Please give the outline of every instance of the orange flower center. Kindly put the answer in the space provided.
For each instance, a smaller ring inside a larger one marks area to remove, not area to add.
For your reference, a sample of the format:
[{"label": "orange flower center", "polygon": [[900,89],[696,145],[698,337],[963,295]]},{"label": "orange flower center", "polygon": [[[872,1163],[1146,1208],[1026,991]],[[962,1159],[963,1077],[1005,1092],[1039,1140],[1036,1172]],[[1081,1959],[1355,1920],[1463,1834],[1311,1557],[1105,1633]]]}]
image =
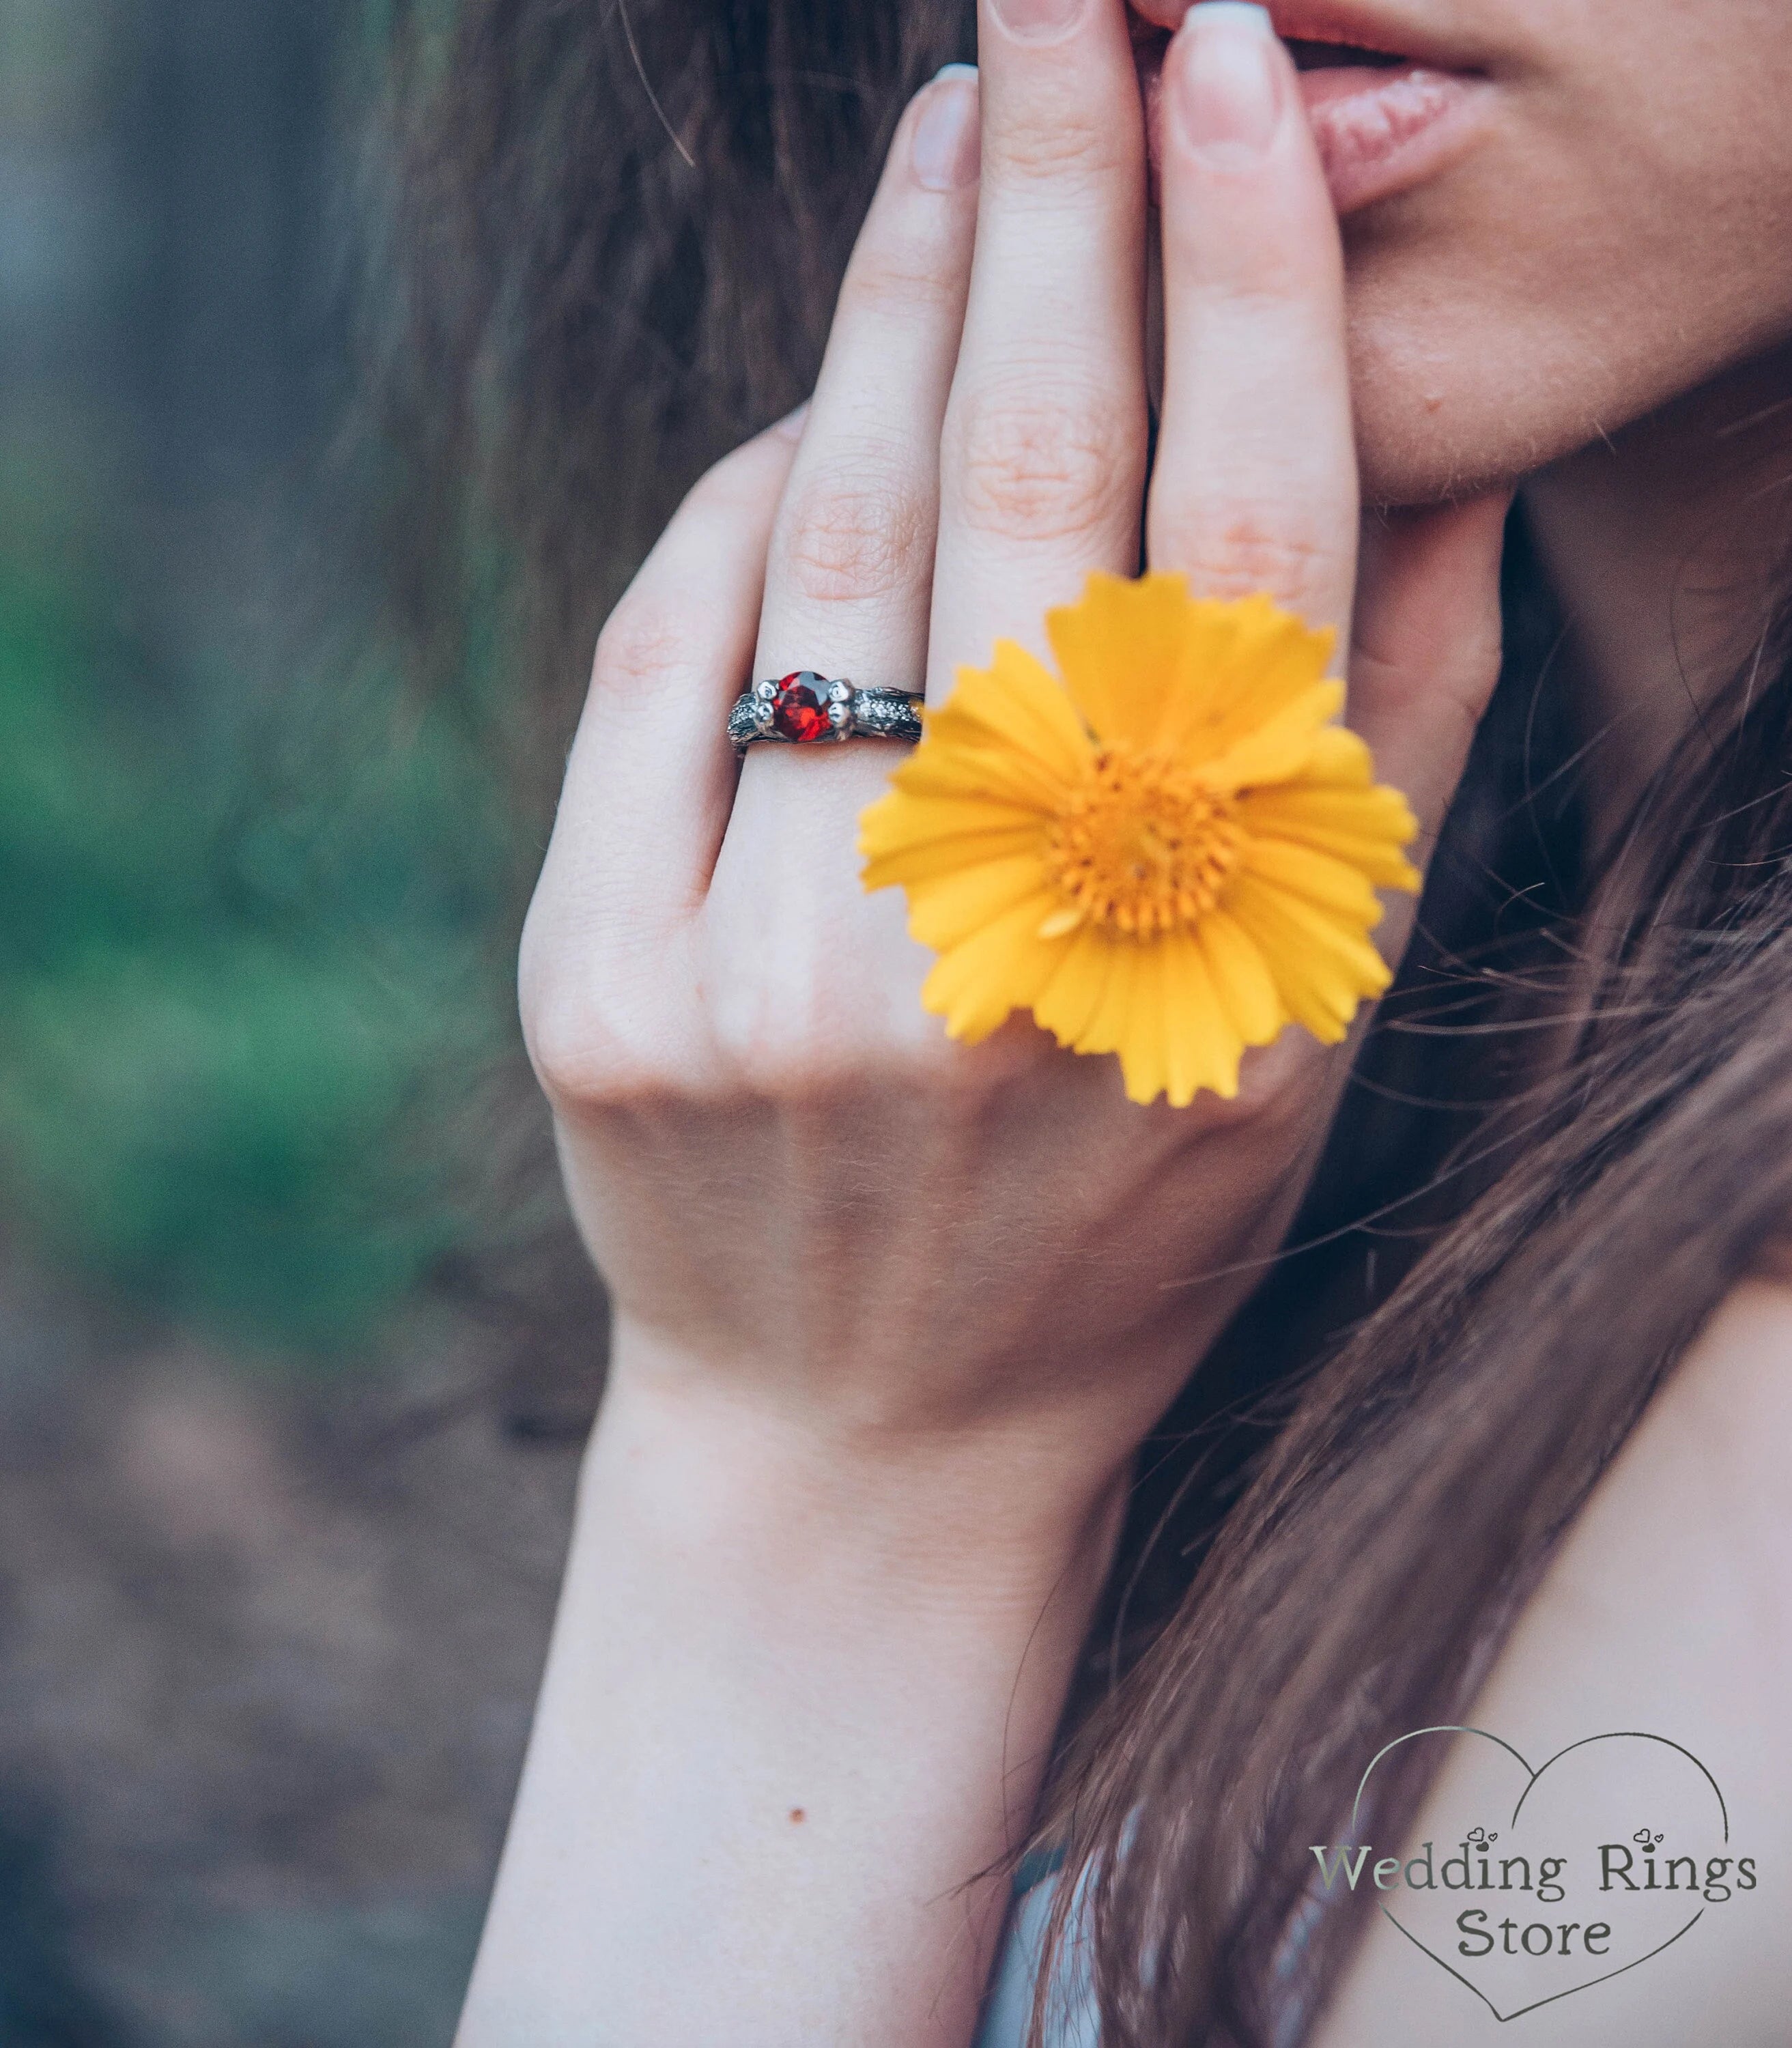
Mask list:
[{"label": "orange flower center", "polygon": [[1045,852],[1045,871],[1065,899],[1065,910],[1048,921],[1048,933],[1065,933],[1090,918],[1129,936],[1146,937],[1193,925],[1212,909],[1239,859],[1244,841],[1235,804],[1169,763],[1110,745],[1097,753],[1082,782],[1066,797],[1051,828]]}]

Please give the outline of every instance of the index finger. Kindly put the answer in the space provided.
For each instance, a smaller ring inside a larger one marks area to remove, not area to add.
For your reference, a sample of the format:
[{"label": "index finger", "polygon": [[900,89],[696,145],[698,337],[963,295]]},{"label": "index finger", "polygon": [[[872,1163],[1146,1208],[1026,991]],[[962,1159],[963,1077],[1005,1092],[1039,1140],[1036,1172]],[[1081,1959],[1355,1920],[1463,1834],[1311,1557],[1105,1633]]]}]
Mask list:
[{"label": "index finger", "polygon": [[1335,626],[1346,646],[1356,574],[1359,498],[1345,340],[1342,250],[1337,223],[1290,59],[1261,7],[1210,0],[1192,9],[1166,56],[1162,96],[1162,189],[1166,366],[1161,440],[1147,513],[1147,551],[1153,567],[1185,571],[1197,595],[1227,597],[1263,591],[1315,624]]}]

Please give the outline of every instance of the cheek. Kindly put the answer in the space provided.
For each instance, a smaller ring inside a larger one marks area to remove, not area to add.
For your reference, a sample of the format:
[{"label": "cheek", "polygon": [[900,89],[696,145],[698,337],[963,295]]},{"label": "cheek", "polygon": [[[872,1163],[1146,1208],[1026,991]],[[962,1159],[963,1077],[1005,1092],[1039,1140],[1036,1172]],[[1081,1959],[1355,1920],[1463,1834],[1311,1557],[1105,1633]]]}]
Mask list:
[{"label": "cheek", "polygon": [[1366,495],[1381,502],[1414,502],[1528,473],[1792,336],[1792,141],[1780,120],[1693,124],[1616,93],[1546,105],[1528,121],[1520,104],[1495,145],[1394,217],[1353,223],[1349,254],[1351,340]]}]

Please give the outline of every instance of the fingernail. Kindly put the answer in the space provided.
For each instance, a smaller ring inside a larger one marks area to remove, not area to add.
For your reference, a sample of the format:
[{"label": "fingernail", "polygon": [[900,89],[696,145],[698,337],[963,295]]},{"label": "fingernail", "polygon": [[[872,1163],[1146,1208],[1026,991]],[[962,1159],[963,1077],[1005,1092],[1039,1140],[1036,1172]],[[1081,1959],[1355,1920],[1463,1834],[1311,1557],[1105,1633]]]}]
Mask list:
[{"label": "fingernail", "polygon": [[970,185],[976,181],[980,167],[980,129],[976,70],[973,66],[948,66],[926,90],[912,140],[912,163],[917,182],[930,190],[945,192]]},{"label": "fingernail", "polygon": [[1197,151],[1222,168],[1245,168],[1262,155],[1274,136],[1283,110],[1282,72],[1269,12],[1243,0],[1205,0],[1191,10],[1180,33],[1189,45],[1177,72],[1181,118],[1189,140]]},{"label": "fingernail", "polygon": [[1068,32],[1083,14],[1087,0],[991,0],[992,13],[1010,36],[1022,41],[1043,42],[1054,40]]}]

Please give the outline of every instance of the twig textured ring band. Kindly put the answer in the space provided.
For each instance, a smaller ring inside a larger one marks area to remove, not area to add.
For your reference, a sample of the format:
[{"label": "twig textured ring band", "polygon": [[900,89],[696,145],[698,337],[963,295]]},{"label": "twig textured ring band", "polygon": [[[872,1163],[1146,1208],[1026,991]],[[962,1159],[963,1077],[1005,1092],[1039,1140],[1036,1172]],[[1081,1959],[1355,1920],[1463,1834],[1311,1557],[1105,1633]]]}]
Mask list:
[{"label": "twig textured ring band", "polygon": [[727,734],[738,754],[758,742],[801,744],[830,743],[859,735],[886,737],[913,742],[921,738],[920,695],[888,688],[858,688],[846,679],[828,679],[806,669],[758,683],[741,694],[730,711]]}]

